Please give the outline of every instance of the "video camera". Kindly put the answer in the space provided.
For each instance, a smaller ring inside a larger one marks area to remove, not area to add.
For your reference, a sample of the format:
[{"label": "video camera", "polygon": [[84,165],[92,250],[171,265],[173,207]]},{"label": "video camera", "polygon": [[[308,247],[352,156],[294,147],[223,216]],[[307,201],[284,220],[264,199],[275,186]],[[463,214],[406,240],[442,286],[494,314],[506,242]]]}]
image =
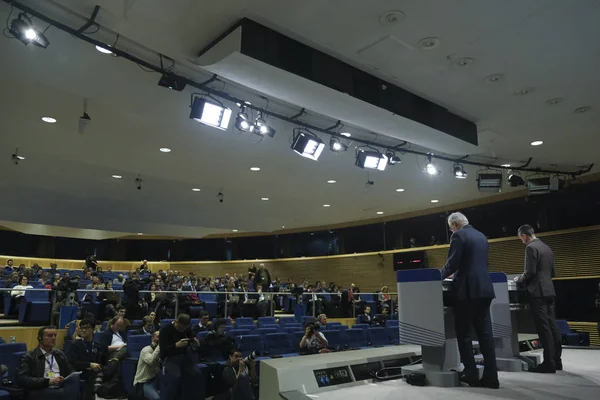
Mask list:
[{"label": "video camera", "polygon": [[306,327],[309,328],[309,332],[312,334],[314,334],[319,331],[320,331],[320,325],[316,322],[310,322],[306,324]]}]

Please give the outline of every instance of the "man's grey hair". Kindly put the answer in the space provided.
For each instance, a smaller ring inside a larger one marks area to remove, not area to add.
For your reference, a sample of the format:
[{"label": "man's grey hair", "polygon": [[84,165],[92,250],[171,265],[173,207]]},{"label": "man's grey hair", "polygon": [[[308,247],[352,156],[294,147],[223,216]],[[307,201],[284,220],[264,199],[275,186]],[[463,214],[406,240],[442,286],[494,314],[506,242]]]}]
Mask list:
[{"label": "man's grey hair", "polygon": [[459,212],[456,212],[451,214],[448,218],[448,224],[450,225],[454,224],[460,227],[464,226],[469,224],[467,217],[463,214]]}]

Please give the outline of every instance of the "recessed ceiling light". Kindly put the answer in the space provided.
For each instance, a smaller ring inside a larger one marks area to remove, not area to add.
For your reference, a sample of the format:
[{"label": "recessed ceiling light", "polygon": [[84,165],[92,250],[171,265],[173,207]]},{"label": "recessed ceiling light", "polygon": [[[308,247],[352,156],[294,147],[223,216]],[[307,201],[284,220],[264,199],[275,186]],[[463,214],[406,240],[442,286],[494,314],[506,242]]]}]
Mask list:
[{"label": "recessed ceiling light", "polygon": [[256,172],[261,170],[261,168],[259,167],[250,167],[250,170]]},{"label": "recessed ceiling light", "polygon": [[267,201],[270,199],[267,197],[262,197],[261,200],[263,201]]},{"label": "recessed ceiling light", "polygon": [[233,229],[232,232],[238,232],[238,230],[237,229]]},{"label": "recessed ceiling light", "polygon": [[330,207],[330,205],[328,204],[324,204],[323,207]]},{"label": "recessed ceiling light", "polygon": [[169,148],[164,147],[159,149],[161,151],[159,152],[167,153],[171,152],[171,149]]},{"label": "recessed ceiling light", "polygon": [[347,132],[341,132],[340,135],[346,137],[351,137],[351,133]]},{"label": "recessed ceiling light", "polygon": [[381,211],[377,211],[376,214],[379,215],[381,215],[385,213]]},{"label": "recessed ceiling light", "polygon": [[435,37],[430,37],[422,39],[419,42],[419,47],[424,50],[432,50],[438,47],[440,43],[440,39]]},{"label": "recessed ceiling light", "polygon": [[564,100],[561,98],[551,98],[553,99],[548,99],[545,103],[548,105],[555,105],[560,103]]},{"label": "recessed ceiling light", "polygon": [[336,182],[336,180],[328,180],[327,183],[330,184],[335,184]]},{"label": "recessed ceiling light", "polygon": [[432,202],[430,203],[437,203],[440,201],[436,199],[434,199],[430,201]]},{"label": "recessed ceiling light", "polygon": [[284,226],[283,224],[282,229],[286,227]]},{"label": "recessed ceiling light", "polygon": [[503,80],[504,80],[504,75],[500,74],[492,74],[494,75],[490,75],[485,78],[485,82],[490,83],[497,83]]},{"label": "recessed ceiling light", "polygon": [[57,120],[55,118],[51,117],[41,117],[42,121],[48,123],[52,124],[57,122]]},{"label": "recessed ceiling light", "polygon": [[112,178],[119,179],[123,178],[122,177],[121,175],[112,175]]},{"label": "recessed ceiling light", "polygon": [[406,190],[402,188],[398,188],[397,190],[396,188],[396,192],[403,192]]},{"label": "recessed ceiling light", "polygon": [[192,191],[196,192],[200,192],[202,190],[199,188],[193,188]]},{"label": "recessed ceiling light", "polygon": [[137,233],[137,235],[143,235],[143,233]]},{"label": "recessed ceiling light", "polygon": [[379,21],[383,26],[390,26],[395,24],[405,19],[405,14],[401,11],[397,10],[393,10],[385,13],[380,16]]},{"label": "recessed ceiling light", "polygon": [[[104,47],[97,45],[96,46],[97,51],[98,51],[104,54],[111,54],[114,53],[110,50]],[[107,47],[111,47],[109,46],[107,45]]]},{"label": "recessed ceiling light", "polygon": [[507,168],[511,167],[511,164],[501,164],[501,167]]},{"label": "recessed ceiling light", "polygon": [[543,144],[543,141],[539,140],[535,141],[532,141],[531,144],[533,146],[539,146]]},{"label": "recessed ceiling light", "polygon": [[474,64],[474,59],[466,57],[462,57],[453,62],[455,66],[464,67],[471,65],[473,62]]},{"label": "recessed ceiling light", "polygon": [[583,106],[585,107],[580,107],[574,110],[573,112],[576,113],[584,113],[590,110],[592,108],[588,106]]},{"label": "recessed ceiling light", "polygon": [[517,96],[521,96],[529,94],[533,92],[535,90],[532,88],[525,88],[518,90],[512,93]]}]

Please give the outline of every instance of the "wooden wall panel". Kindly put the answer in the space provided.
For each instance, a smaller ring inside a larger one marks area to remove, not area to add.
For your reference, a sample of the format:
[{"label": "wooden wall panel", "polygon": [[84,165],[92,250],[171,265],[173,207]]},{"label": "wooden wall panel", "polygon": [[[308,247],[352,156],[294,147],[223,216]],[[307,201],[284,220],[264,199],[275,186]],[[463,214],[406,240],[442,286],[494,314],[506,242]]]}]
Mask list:
[{"label": "wooden wall panel", "polygon": [[[51,263],[56,263],[59,269],[64,269],[81,270],[86,262],[82,260],[54,259],[46,258],[22,257],[4,256],[0,255],[0,266],[4,266],[9,259],[13,260],[15,266],[19,266],[20,264],[24,264],[28,267],[32,267],[36,263],[44,268],[50,268]],[[105,270],[107,266],[111,265],[115,271],[130,271],[134,270],[141,265],[141,261],[136,261],[132,262],[128,261],[98,261],[99,265]],[[160,269],[170,269],[170,263],[166,262],[147,262],[152,271],[157,271]]]},{"label": "wooden wall panel", "polygon": [[568,322],[569,326],[570,326],[571,330],[582,332],[586,332],[590,334],[590,346],[600,346],[600,338],[598,334],[597,323],[583,322]]}]

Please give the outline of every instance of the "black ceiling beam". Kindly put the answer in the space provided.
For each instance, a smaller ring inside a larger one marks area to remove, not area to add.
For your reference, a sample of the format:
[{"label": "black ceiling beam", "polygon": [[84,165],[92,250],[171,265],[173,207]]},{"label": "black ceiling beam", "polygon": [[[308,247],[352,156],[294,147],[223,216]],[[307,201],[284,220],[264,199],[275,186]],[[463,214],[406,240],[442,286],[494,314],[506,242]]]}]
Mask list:
[{"label": "black ceiling beam", "polygon": [[[26,5],[14,0],[1,0],[6,3],[77,38],[93,45],[107,48],[109,45],[113,54],[160,74],[167,74],[177,78],[189,85],[203,91],[231,102],[243,104],[244,100],[237,98],[226,93],[206,86],[208,82],[215,81],[215,76],[202,84],[188,78],[165,70],[160,67],[137,57],[127,52],[90,37],[74,28],[48,17]],[[491,168],[556,175],[579,176],[591,171],[593,164],[575,171],[566,171],[524,167],[503,167],[499,165],[444,156],[402,147],[399,152],[428,157],[453,163],[459,162],[470,165]],[[310,130],[323,133],[332,136],[343,138],[339,133],[328,131],[324,128],[302,122],[297,119],[303,114],[304,108],[296,115],[289,117],[251,105],[245,107],[259,111],[265,115],[293,124],[298,125]],[[372,146],[386,149],[394,146],[385,146],[372,141],[353,137],[352,141],[368,146]],[[404,142],[397,146],[404,146]],[[530,164],[530,159],[525,165]]]}]

